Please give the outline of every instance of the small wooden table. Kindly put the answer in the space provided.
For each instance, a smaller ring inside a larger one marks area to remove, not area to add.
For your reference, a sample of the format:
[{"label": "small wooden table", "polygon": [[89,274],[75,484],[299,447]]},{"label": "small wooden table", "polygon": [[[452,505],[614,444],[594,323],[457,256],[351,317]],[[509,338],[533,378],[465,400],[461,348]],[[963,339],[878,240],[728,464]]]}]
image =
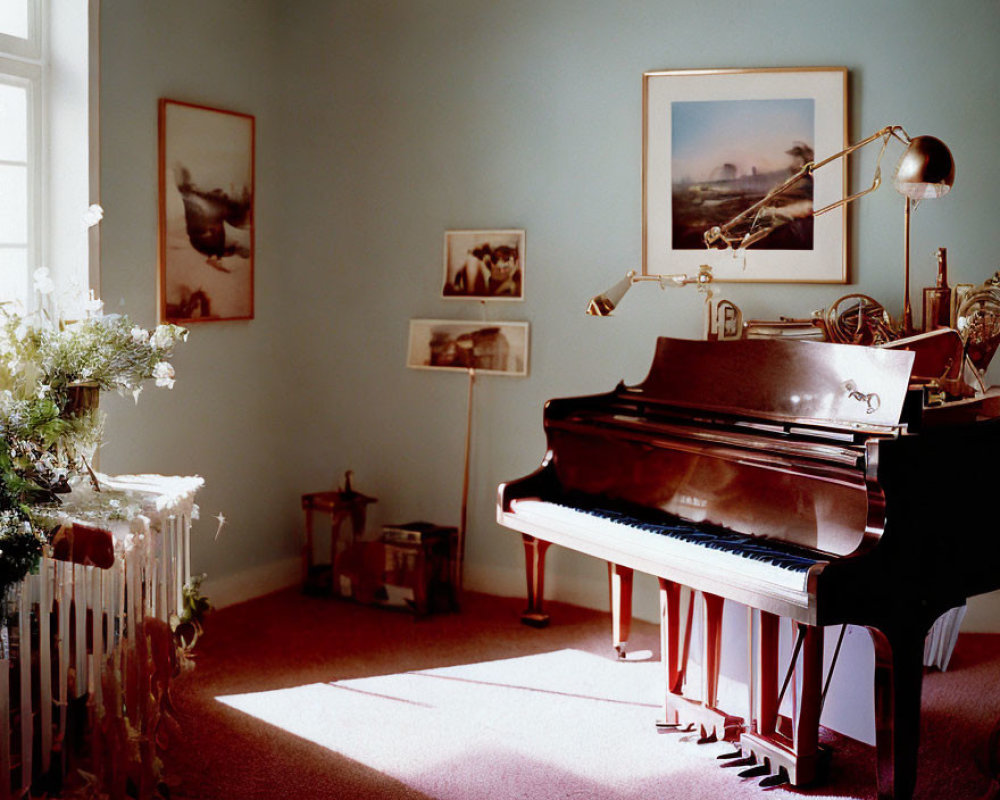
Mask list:
[{"label": "small wooden table", "polygon": [[[357,492],[325,491],[302,495],[301,505],[305,516],[305,540],[302,553],[303,589],[310,589],[310,572],[313,565],[313,550],[314,512],[330,514],[331,521],[330,564],[331,572],[331,593],[338,596],[337,585],[341,556],[346,549],[363,535],[365,529],[366,511],[369,504],[377,502],[376,498],[367,496]],[[344,522],[350,520],[349,538],[341,545],[340,532]]]}]

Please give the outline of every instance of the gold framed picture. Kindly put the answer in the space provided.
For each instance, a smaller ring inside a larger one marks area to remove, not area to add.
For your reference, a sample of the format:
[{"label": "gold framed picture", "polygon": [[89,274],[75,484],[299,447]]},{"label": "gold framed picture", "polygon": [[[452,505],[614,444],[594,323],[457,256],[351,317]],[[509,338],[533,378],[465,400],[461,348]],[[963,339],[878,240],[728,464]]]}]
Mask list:
[{"label": "gold framed picture", "polygon": [[723,69],[646,72],[643,77],[643,274],[697,274],[700,265],[709,264],[715,281],[846,283],[846,217],[843,207],[813,218],[812,212],[844,197],[847,175],[845,159],[838,159],[800,181],[784,197],[759,212],[772,227],[771,234],[743,250],[707,249],[704,233],[713,226],[726,222],[762,198],[806,163],[842,151],[847,140],[846,67],[792,69]]},{"label": "gold framed picture", "polygon": [[413,319],[410,323],[407,357],[407,366],[416,369],[475,371],[479,373],[522,377],[528,375],[529,323],[509,321],[499,322],[481,322],[457,320]]},{"label": "gold framed picture", "polygon": [[253,319],[254,313],[254,255],[255,129],[254,116],[161,98],[159,105],[159,274],[158,293],[160,321],[186,324],[205,321]]},{"label": "gold framed picture", "polygon": [[444,271],[442,293],[443,299],[488,300],[524,300],[525,230],[500,229],[496,230],[454,230],[445,232],[444,249]]}]

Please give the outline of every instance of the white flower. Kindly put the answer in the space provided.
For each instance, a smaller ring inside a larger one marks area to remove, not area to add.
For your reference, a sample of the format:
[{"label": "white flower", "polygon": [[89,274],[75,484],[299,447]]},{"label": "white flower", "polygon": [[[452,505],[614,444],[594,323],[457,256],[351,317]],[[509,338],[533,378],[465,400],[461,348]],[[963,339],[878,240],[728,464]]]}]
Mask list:
[{"label": "white flower", "polygon": [[171,364],[162,360],[154,366],[152,374],[158,387],[163,387],[172,388],[174,384],[174,379],[175,371]]},{"label": "white flower", "polygon": [[175,343],[175,337],[173,333],[172,326],[168,325],[158,325],[151,337],[150,342],[151,346],[155,349],[166,350],[172,347]]},{"label": "white flower", "polygon": [[36,394],[39,399],[44,399],[51,389],[51,386],[46,384],[39,384]]},{"label": "white flower", "polygon": [[92,204],[82,216],[82,220],[85,226],[88,228],[92,227],[100,222],[103,217],[103,208],[98,204]]},{"label": "white flower", "polygon": [[50,295],[55,289],[55,284],[49,273],[48,267],[40,267],[33,272],[34,287],[41,295]]},{"label": "white flower", "polygon": [[89,298],[84,303],[84,308],[88,315],[99,315],[103,309],[103,301],[96,297],[93,288],[89,292]]},{"label": "white flower", "polygon": [[131,333],[133,341],[138,344],[145,344],[149,339],[149,332],[145,329],[135,325],[131,330]]}]

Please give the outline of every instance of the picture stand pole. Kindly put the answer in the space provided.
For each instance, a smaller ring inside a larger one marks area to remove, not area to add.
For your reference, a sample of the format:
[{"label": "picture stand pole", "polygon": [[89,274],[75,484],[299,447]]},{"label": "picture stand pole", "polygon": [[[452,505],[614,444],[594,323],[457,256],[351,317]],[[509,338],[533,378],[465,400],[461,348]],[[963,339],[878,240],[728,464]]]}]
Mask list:
[{"label": "picture stand pole", "polygon": [[473,392],[475,380],[475,369],[471,367],[468,370],[469,381],[468,385],[467,418],[464,459],[462,497],[460,519],[457,537],[456,553],[453,579],[456,607],[462,590],[464,558],[464,546],[467,524],[468,500],[470,477],[471,440],[473,416]]}]

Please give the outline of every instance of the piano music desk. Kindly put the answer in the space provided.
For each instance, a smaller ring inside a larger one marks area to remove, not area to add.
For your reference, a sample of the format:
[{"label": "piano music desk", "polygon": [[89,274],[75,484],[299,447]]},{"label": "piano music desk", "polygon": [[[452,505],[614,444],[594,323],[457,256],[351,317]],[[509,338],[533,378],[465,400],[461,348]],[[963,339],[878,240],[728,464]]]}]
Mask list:
[{"label": "piano music desk", "polygon": [[[326,570],[320,565],[313,566],[314,550],[314,513],[322,513],[330,515],[330,593],[336,596],[349,596],[350,592],[339,591],[338,583],[342,570],[340,569],[342,556],[350,546],[360,539],[365,530],[367,506],[378,499],[357,492],[326,491],[302,494],[301,503],[305,519],[305,535],[302,552],[302,570],[303,592],[317,592],[323,584],[318,575]],[[344,523],[350,521],[348,537],[341,543],[341,530]]]}]

